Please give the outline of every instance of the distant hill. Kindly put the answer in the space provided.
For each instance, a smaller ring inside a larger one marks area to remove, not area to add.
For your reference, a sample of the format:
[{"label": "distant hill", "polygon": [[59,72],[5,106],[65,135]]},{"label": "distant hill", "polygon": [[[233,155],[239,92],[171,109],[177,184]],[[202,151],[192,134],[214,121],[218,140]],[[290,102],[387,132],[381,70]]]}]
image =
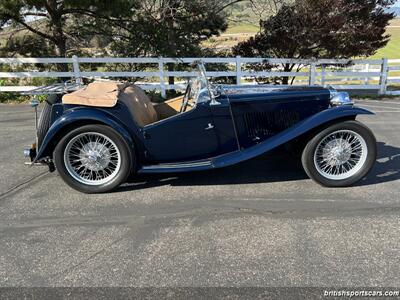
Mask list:
[{"label": "distant hill", "polygon": [[[254,25],[258,26],[260,19],[266,19],[277,12],[277,6],[271,5],[274,1],[263,0],[254,1],[252,5],[250,1],[239,2],[233,5],[226,9],[226,11],[229,16],[229,22],[231,26],[233,26],[238,23],[245,23]],[[395,14],[396,18],[400,18],[400,6],[395,6],[388,9],[389,12],[393,12]],[[292,0],[284,0],[284,2],[288,3],[292,2]],[[279,3],[279,1],[276,2]]]},{"label": "distant hill", "polygon": [[[248,0],[247,1],[239,2],[230,6],[225,10],[228,16],[228,20],[231,25],[241,23],[252,24],[258,26],[260,18],[264,20],[273,15],[277,12],[278,6],[274,5],[275,1],[265,0],[259,0],[252,2]],[[290,3],[294,0],[282,0],[282,2]],[[281,3],[280,1],[276,1],[277,3]]]}]

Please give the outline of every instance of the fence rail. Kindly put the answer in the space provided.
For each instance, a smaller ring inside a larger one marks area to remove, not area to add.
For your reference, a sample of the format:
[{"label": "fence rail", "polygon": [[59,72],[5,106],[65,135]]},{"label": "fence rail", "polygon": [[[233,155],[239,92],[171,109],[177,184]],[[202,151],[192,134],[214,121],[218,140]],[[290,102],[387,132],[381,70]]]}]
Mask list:
[{"label": "fence rail", "polygon": [[[197,73],[186,71],[168,71],[167,64],[189,64],[199,60],[203,61],[207,65],[216,63],[230,65],[223,71],[207,71],[207,76],[214,77],[233,77],[238,85],[245,84],[253,79],[263,77],[296,77],[295,84],[322,85],[330,85],[337,89],[354,90],[376,90],[383,95],[400,95],[400,90],[389,90],[388,87],[400,83],[400,59],[389,59],[385,58],[376,60],[360,59],[351,60],[345,59],[318,59],[264,58],[248,58],[239,56],[230,58],[166,58],[162,57],[128,58],[114,58],[108,57],[94,58],[74,56],[70,58],[0,58],[0,67],[7,64],[12,71],[0,72],[0,79],[19,79],[20,84],[31,78],[70,78],[79,83],[85,77],[94,78],[143,78],[151,81],[138,82],[138,85],[147,90],[160,90],[163,97],[168,89],[181,89],[183,84],[167,84],[167,77],[183,78],[195,76]],[[82,64],[143,64],[154,65],[150,71],[86,71]],[[27,64],[33,65],[38,64],[45,65],[64,64],[68,66],[68,71],[63,72],[49,71],[20,71]],[[300,67],[299,71],[287,72],[278,67],[274,67],[269,70],[263,70],[257,71],[249,70],[248,66],[256,63],[267,63],[274,66],[293,65],[295,70]],[[28,92],[38,86],[1,85],[0,92]]]}]

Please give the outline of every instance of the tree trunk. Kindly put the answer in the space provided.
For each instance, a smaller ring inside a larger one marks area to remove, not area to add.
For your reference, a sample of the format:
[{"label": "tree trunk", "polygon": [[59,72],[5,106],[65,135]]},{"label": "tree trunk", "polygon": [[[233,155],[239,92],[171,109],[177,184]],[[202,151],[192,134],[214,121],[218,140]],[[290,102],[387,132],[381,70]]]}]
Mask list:
[{"label": "tree trunk", "polygon": [[[293,66],[290,64],[285,64],[284,67],[283,71],[286,72],[291,72],[293,68],[294,64]],[[282,80],[282,84],[284,85],[288,85],[289,83],[289,76],[283,76]]]},{"label": "tree trunk", "polygon": [[[174,76],[169,76],[168,79],[168,84],[170,85],[174,85]],[[174,65],[172,64],[168,64],[168,71],[170,72],[174,71]]]},{"label": "tree trunk", "polygon": [[[168,50],[169,56],[176,57],[176,39],[174,29],[174,21],[172,17],[171,16],[167,16],[168,36],[169,52]],[[168,77],[168,81],[169,85],[173,85],[174,83],[174,78],[175,77],[172,76]],[[174,64],[168,64],[168,71],[174,71]]]},{"label": "tree trunk", "polygon": [[66,57],[66,40],[63,38],[59,40],[57,40],[55,51],[57,56],[60,57]]},{"label": "tree trunk", "polygon": [[[63,39],[57,40],[56,46],[55,49],[56,55],[59,57],[66,57],[66,41],[64,37]],[[57,71],[60,72],[67,72],[69,71],[68,64],[62,63],[58,63],[57,66]],[[59,77],[57,81],[64,82],[70,79],[66,77]]]},{"label": "tree trunk", "polygon": [[[63,28],[64,25],[62,12],[62,8],[60,8],[56,0],[48,0],[47,4],[48,4],[47,8],[50,18],[50,22],[52,29],[52,33],[55,45],[55,53],[57,57],[66,57],[66,51],[67,53],[66,44],[66,39]],[[57,70],[61,72],[68,72],[68,64],[57,64]]]}]

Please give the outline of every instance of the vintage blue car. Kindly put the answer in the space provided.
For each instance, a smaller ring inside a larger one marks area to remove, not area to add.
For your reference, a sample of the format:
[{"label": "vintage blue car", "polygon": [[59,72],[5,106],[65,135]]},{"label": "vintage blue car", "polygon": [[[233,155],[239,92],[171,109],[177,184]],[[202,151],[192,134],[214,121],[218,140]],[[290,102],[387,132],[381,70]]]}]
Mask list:
[{"label": "vintage blue car", "polygon": [[207,79],[204,67],[200,62],[198,66],[198,76],[190,80],[184,96],[157,104],[152,103],[140,88],[132,84],[94,83],[81,90],[58,97],[50,97],[43,110],[37,126],[37,143],[25,151],[25,155],[31,157],[31,164],[47,164],[53,172],[56,168],[63,180],[73,188],[84,193],[97,193],[111,191],[127,180],[128,176],[141,173],[190,172],[225,167],[253,158],[280,146],[290,144],[300,150],[302,163],[306,173],[319,184],[330,187],[349,186],[364,177],[374,164],[376,157],[376,141],[373,134],[366,126],[355,120],[358,114],[372,114],[371,112],[354,106],[348,94],[317,86],[294,87],[248,86],[227,86],[211,84]]}]

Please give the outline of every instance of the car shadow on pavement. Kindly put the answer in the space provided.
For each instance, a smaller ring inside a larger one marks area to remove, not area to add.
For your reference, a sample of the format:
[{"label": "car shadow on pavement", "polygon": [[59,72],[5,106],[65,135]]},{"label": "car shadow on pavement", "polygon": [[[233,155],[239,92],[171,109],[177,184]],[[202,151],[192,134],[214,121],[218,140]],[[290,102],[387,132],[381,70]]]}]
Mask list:
[{"label": "car shadow on pavement", "polygon": [[362,180],[355,184],[355,186],[361,186],[370,185],[387,182],[394,181],[400,179],[400,148],[392,146],[382,142],[378,142],[377,145],[378,147],[377,160],[374,166],[368,175]]},{"label": "car shadow on pavement", "polygon": [[301,166],[301,162],[299,157],[294,157],[289,154],[272,154],[270,155],[264,155],[254,159],[232,166],[224,168],[205,171],[183,173],[167,174],[144,174],[135,176],[128,181],[128,183],[117,189],[116,192],[127,191],[138,189],[142,189],[165,185],[182,186],[220,185],[235,184],[263,183],[268,182],[291,181],[304,179],[308,178]]},{"label": "car shadow on pavement", "polygon": [[[301,165],[300,158],[287,153],[272,153],[229,167],[214,170],[186,173],[164,174],[146,174],[134,176],[114,192],[119,192],[150,188],[167,185],[178,186],[224,185],[233,184],[247,184],[256,183],[279,182],[301,180],[308,178]],[[371,185],[400,179],[400,148],[388,145],[382,142],[378,142],[378,153],[377,160],[373,168],[365,178],[354,185],[355,186]]]}]

